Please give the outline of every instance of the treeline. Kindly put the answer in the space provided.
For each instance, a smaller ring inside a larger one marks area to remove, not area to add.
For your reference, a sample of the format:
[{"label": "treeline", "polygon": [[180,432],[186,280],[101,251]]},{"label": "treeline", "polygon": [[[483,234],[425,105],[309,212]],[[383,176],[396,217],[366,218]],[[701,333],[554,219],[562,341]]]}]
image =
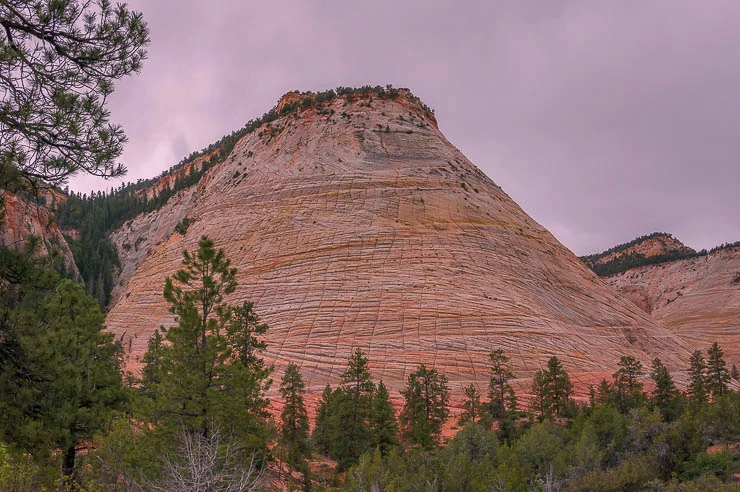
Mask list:
[{"label": "treeline", "polygon": [[[388,86],[339,87],[335,89],[316,93],[304,93],[299,101],[285,105],[278,110],[277,105],[260,117],[249,121],[242,128],[224,136],[216,142],[197,152],[192,153],[177,164],[155,178],[124,184],[107,192],[103,191],[87,194],[65,192],[67,199],[59,204],[55,212],[59,226],[66,231],[78,231],[79,236],[67,234],[67,239],[88,293],[97,299],[103,309],[107,306],[113,286],[114,268],[121,266],[117,253],[108,240],[110,233],[126,222],[141,214],[158,210],[175,194],[196,184],[209,169],[225,160],[240,139],[278,118],[330,102],[338,97],[356,96],[373,96],[385,99],[396,99],[400,94],[399,89]],[[149,199],[146,192],[162,179],[171,174],[175,175],[174,181]],[[414,96],[409,96],[427,112],[434,112]],[[198,158],[209,157],[199,166],[191,166]]]},{"label": "treeline", "polygon": [[[31,250],[22,253],[0,250],[1,296],[0,386],[0,489],[13,491],[68,490],[98,492],[119,491],[201,490],[199,484],[214,483],[212,490],[259,490],[266,465],[277,458],[280,481],[292,490],[504,491],[557,490],[734,490],[733,476],[740,468],[740,395],[730,388],[731,378],[738,378],[737,367],[728,368],[721,348],[716,342],[705,352],[695,350],[690,359],[688,389],[680,393],[665,365],[656,357],[647,369],[632,356],[621,357],[611,378],[589,388],[588,402],[573,399],[574,387],[566,367],[555,355],[533,376],[526,406],[521,404],[511,383],[515,378],[510,357],[501,348],[489,353],[485,394],[473,383],[462,389],[462,414],[450,422],[451,389],[446,375],[422,363],[409,375],[400,393],[404,403],[397,414],[386,385],[373,380],[367,356],[358,348],[351,355],[336,387],[325,386],[311,433],[305,402],[305,384],[298,365],[288,364],[280,383],[283,406],[278,420],[267,412],[272,370],[263,360],[268,327],[260,321],[251,303],[229,304],[223,298],[236,290],[236,273],[225,253],[203,236],[196,251],[183,253],[182,268],[165,280],[163,295],[176,319],[173,325],[154,330],[142,360],[142,375],[120,374],[121,343],[102,331],[103,314],[80,287],[44,268]],[[336,468],[311,465],[325,456],[337,461]]]},{"label": "treeline", "polygon": [[602,258],[624,251],[647,240],[663,237],[673,238],[672,234],[657,232],[641,236],[629,242],[616,246],[598,254],[586,255],[579,258],[595,273],[600,276],[611,276],[625,272],[633,268],[692,258],[701,257],[722,250],[740,246],[740,241],[732,243],[724,243],[709,250],[703,249],[697,252],[688,248],[683,251],[676,251],[647,257],[640,253],[621,254],[606,262],[599,263]]},{"label": "treeline", "polygon": [[651,256],[647,257],[640,253],[632,253],[620,255],[607,262],[601,263],[586,263],[598,276],[610,276],[625,272],[633,268],[690,258],[707,255],[706,249],[699,252],[685,251],[674,251],[669,253]]},{"label": "treeline", "polygon": [[[103,309],[107,306],[113,286],[113,269],[120,266],[118,255],[108,239],[109,235],[127,221],[139,215],[159,209],[176,193],[197,183],[208,170],[223,159],[226,154],[216,153],[199,167],[192,167],[189,173],[178,172],[171,186],[164,187],[159,193],[150,198],[136,186],[122,187],[107,194],[99,191],[91,194],[70,194],[55,210],[56,219],[66,238],[74,257],[88,294],[96,298]],[[76,231],[78,235],[71,232]]]},{"label": "treeline", "polygon": [[122,343],[103,331],[104,317],[94,299],[86,295],[81,287],[45,268],[31,249],[23,253],[0,249],[0,335],[0,490],[18,492],[56,491],[75,492],[191,490],[253,491],[270,454],[267,444],[276,434],[269,424],[265,392],[270,386],[271,367],[265,365],[261,354],[266,344],[261,340],[267,328],[256,315],[250,302],[229,306],[222,298],[236,289],[236,273],[222,250],[216,250],[210,239],[203,237],[197,251],[183,254],[183,268],[165,280],[164,296],[177,320],[173,326],[158,328],[151,337],[141,377],[121,373]]},{"label": "treeline", "polygon": [[[452,440],[443,445],[441,426],[447,417],[450,392],[445,376],[421,365],[407,379],[402,410],[396,421],[382,380],[376,387],[372,381],[364,354],[358,349],[350,359],[340,385],[334,391],[327,384],[318,407],[312,443],[316,450],[338,461],[338,471],[348,470],[341,490],[466,490],[470,491],[507,490],[662,490],[670,484],[673,490],[733,490],[732,474],[740,468],[740,455],[727,446],[740,441],[740,396],[728,387],[732,376],[737,377],[737,368],[728,369],[721,348],[715,343],[704,353],[695,351],[689,364],[690,383],[685,393],[679,392],[668,370],[657,357],[646,372],[640,361],[628,356],[621,358],[611,379],[589,389],[588,403],[573,399],[573,385],[566,369],[555,355],[533,376],[528,405],[519,408],[511,382],[514,377],[510,359],[500,348],[490,354],[490,377],[486,399],[473,383],[463,389],[463,411],[456,423],[462,428]],[[323,476],[323,483],[340,486],[339,477]],[[651,391],[645,391],[645,380],[650,382]],[[707,452],[708,447],[719,444],[715,451]]]}]

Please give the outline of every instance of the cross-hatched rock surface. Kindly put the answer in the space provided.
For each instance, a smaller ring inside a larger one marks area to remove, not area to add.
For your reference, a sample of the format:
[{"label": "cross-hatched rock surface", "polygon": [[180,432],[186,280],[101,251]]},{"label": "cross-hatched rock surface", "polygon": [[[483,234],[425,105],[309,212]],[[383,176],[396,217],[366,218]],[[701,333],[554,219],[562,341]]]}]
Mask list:
[{"label": "cross-hatched rock surface", "polygon": [[740,365],[740,247],[719,250],[704,256],[631,269],[621,274],[604,279],[647,312],[656,320],[673,331],[694,349],[705,350],[716,340],[723,348],[728,365]]},{"label": "cross-hatched rock surface", "polygon": [[[277,381],[288,362],[298,363],[311,393],[320,393],[327,382],[336,385],[355,346],[366,351],[375,380],[383,379],[396,398],[407,377],[422,362],[448,375],[453,394],[462,394],[461,386],[474,381],[484,393],[489,378],[488,353],[500,346],[512,359],[520,388],[528,388],[532,376],[553,354],[558,356],[580,390],[615,371],[620,355],[633,355],[645,364],[658,355],[673,370],[685,365],[689,347],[598,278],[460,152],[438,130],[435,118],[405,91],[397,100],[348,96],[280,118],[241,139],[224,162],[210,169],[198,184],[177,194],[161,209],[128,222],[112,236],[122,259],[122,271],[107,320],[108,327],[124,339],[130,369],[137,370],[149,337],[157,327],[174,323],[162,295],[164,280],[180,267],[182,249],[195,250],[200,236],[209,235],[238,268],[239,287],[229,301],[253,300],[260,317],[269,324],[267,361],[275,364]],[[173,231],[175,225],[185,217],[193,220],[184,236]]]}]

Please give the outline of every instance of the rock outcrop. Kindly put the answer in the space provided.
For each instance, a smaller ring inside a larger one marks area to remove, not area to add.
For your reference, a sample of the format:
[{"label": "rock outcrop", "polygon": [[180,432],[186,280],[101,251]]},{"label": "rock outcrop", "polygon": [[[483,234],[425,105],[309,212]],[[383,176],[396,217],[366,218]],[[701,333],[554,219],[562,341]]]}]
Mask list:
[{"label": "rock outcrop", "polygon": [[671,235],[665,234],[654,234],[648,238],[622,250],[617,251],[599,256],[594,264],[604,264],[626,255],[640,255],[646,258],[660,257],[672,254],[694,254],[694,250],[686,246],[680,241]]},{"label": "rock outcrop", "polygon": [[[209,235],[233,261],[240,285],[230,301],[253,300],[260,317],[270,325],[266,358],[276,366],[276,380],[289,360],[299,364],[310,391],[318,393],[327,382],[336,384],[355,346],[367,352],[374,378],[383,380],[396,393],[419,362],[434,366],[448,376],[454,394],[471,381],[484,390],[489,379],[488,352],[500,346],[512,357],[522,387],[528,386],[532,376],[553,355],[558,355],[580,389],[614,372],[620,355],[634,355],[646,364],[657,355],[673,370],[685,365],[690,348],[629,301],[617,295],[442,136],[431,113],[405,90],[396,98],[348,95],[282,117],[241,138],[225,161],[209,170],[197,185],[178,193],[161,209],[130,221],[112,235],[123,264],[107,322],[109,329],[124,337],[129,369],[136,370],[152,331],[173,321],[162,296],[163,281],[180,267],[182,249],[194,250],[201,235]],[[184,235],[173,230],[183,218],[192,220]]]},{"label": "rock outcrop", "polygon": [[79,274],[73,255],[61,231],[58,226],[50,209],[54,208],[58,201],[66,199],[63,194],[51,189],[43,189],[38,191],[38,196],[24,196],[20,194],[2,191],[4,203],[3,213],[0,219],[0,245],[11,248],[22,249],[26,244],[30,237],[34,236],[39,239],[39,255],[55,257],[70,273],[73,278],[78,278]]},{"label": "rock outcrop", "polygon": [[723,347],[728,363],[740,365],[740,246],[716,250],[704,256],[636,268],[605,280],[647,312],[656,320],[673,331],[695,349],[706,350],[715,340]]}]

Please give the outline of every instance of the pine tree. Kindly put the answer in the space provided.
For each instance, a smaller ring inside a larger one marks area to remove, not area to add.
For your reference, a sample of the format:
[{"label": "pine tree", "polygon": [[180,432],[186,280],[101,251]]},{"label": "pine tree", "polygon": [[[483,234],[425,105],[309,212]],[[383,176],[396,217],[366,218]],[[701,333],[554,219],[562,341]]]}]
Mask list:
[{"label": "pine tree", "polygon": [[371,427],[371,407],[376,385],[372,382],[367,358],[359,348],[354,351],[349,360],[347,368],[343,374],[340,387],[333,391],[329,385],[326,386],[317,410],[316,424],[313,436],[317,447],[325,453],[337,460],[339,469],[344,470],[355,464],[362,454],[372,449],[375,439]]},{"label": "pine tree", "polygon": [[569,375],[562,366],[562,364],[554,355],[548,362],[547,378],[548,388],[548,403],[551,409],[552,415],[563,415],[566,411],[573,390],[573,386],[570,380]]},{"label": "pine tree", "polygon": [[481,396],[479,391],[473,383],[471,383],[463,389],[465,397],[463,401],[462,406],[464,411],[457,422],[461,425],[463,425],[468,422],[472,422],[474,423],[480,420],[481,416],[481,411],[482,405],[480,400]]},{"label": "pine tree", "polygon": [[170,304],[170,310],[176,317],[174,326],[161,329],[166,344],[157,341],[158,334],[154,334],[149,346],[157,350],[146,354],[141,389],[143,394],[156,395],[154,418],[164,427],[187,432],[198,431],[205,436],[214,424],[230,435],[237,436],[243,441],[246,451],[264,450],[267,438],[266,417],[267,400],[264,395],[270,384],[269,375],[272,368],[266,368],[259,354],[265,346],[256,337],[267,329],[258,319],[249,303],[235,308],[224,302],[223,297],[236,289],[236,271],[222,250],[217,250],[212,240],[203,236],[195,253],[183,252],[183,268],[165,281],[164,297]]},{"label": "pine tree", "polygon": [[27,181],[38,181],[58,185],[79,170],[98,176],[113,177],[122,175],[126,169],[115,161],[121,154],[126,138],[120,126],[109,123],[106,102],[114,87],[114,81],[139,70],[146,55],[145,46],[149,42],[148,29],[140,13],[129,11],[125,5],[112,6],[110,2],[80,2],[76,0],[41,1],[37,0],[11,0],[0,2],[0,44],[2,51],[0,58],[0,92],[3,96],[0,112],[0,175],[10,166],[15,167]]},{"label": "pine tree", "polygon": [[548,401],[548,382],[547,373],[545,370],[539,369],[534,373],[531,389],[532,399],[530,402],[530,407],[531,411],[538,415],[540,421],[551,418],[552,416],[551,410]]},{"label": "pine tree", "polygon": [[[510,368],[510,358],[504,354],[504,350],[499,348],[489,354],[491,362],[491,375],[489,384],[488,399],[489,397],[488,410],[491,416],[495,418],[501,418],[506,414],[507,408],[507,398],[511,404],[511,396],[514,392],[512,387],[509,381],[513,379],[514,375]],[[508,410],[514,410],[511,405],[508,405]]]},{"label": "pine tree", "polygon": [[695,350],[690,357],[690,364],[689,373],[690,381],[688,389],[688,393],[692,401],[699,403],[703,403],[708,401],[708,396],[706,384],[707,375],[706,374],[707,369],[706,362],[702,353],[700,350]]},{"label": "pine tree", "polygon": [[596,390],[596,402],[603,404],[610,400],[613,395],[613,391],[612,387],[606,379],[602,379],[599,384]]},{"label": "pine tree", "polygon": [[338,442],[343,449],[338,457],[343,466],[349,466],[355,464],[361,455],[371,448],[372,440],[369,423],[370,407],[375,386],[372,381],[367,358],[360,348],[357,348],[349,359],[347,368],[342,375],[340,388],[344,402],[339,409],[339,419],[340,425],[337,436]]},{"label": "pine tree", "polygon": [[573,387],[568,374],[557,357],[553,356],[548,361],[547,370],[537,370],[533,379],[532,392],[534,397],[530,405],[533,411],[539,414],[540,419],[548,419],[554,416],[561,416],[566,414],[568,409]]},{"label": "pine tree", "polygon": [[0,440],[18,444],[20,448],[33,450],[39,458],[51,449],[60,449],[62,454],[62,473],[68,476],[75,472],[76,446],[102,428],[122,408],[126,398],[118,366],[120,346],[113,342],[113,334],[103,332],[104,316],[95,300],[86,295],[83,288],[69,280],[59,281],[53,272],[39,272],[41,281],[55,290],[26,291],[24,295],[3,320],[2,344],[9,344],[13,355],[0,365]]},{"label": "pine tree", "polygon": [[740,380],[740,372],[738,372],[738,370],[735,364],[732,365],[730,376],[731,374],[731,378],[737,381]]},{"label": "pine tree", "polygon": [[327,455],[329,454],[330,447],[332,440],[331,404],[333,391],[328,382],[324,389],[316,410],[315,425],[312,437],[314,444],[322,454]]},{"label": "pine tree", "polygon": [[713,400],[727,393],[730,380],[730,375],[723,357],[723,351],[716,341],[707,351],[706,385],[706,389],[711,395]]},{"label": "pine tree", "polygon": [[378,385],[372,399],[371,409],[369,421],[373,438],[372,442],[372,446],[380,450],[382,456],[387,456],[391,448],[399,445],[398,436],[398,426],[388,390],[381,379]]},{"label": "pine tree", "polygon": [[284,405],[281,415],[281,424],[280,439],[282,444],[288,447],[288,462],[297,469],[305,469],[305,459],[311,455],[308,444],[308,435],[309,425],[307,413],[304,402],[305,386],[297,365],[291,362],[287,367],[281,382],[280,391],[284,401]]},{"label": "pine tree", "polygon": [[619,364],[619,368],[613,375],[614,382],[612,387],[617,403],[618,409],[623,413],[632,408],[639,406],[643,399],[643,383],[638,379],[644,375],[641,362],[630,356],[621,356]]},{"label": "pine tree", "polygon": [[438,440],[444,420],[448,417],[449,390],[447,377],[433,369],[427,369],[425,365],[421,364],[416,371],[408,376],[406,387],[400,392],[404,396],[405,402],[401,415],[401,422],[407,436],[413,443],[430,450]]},{"label": "pine tree", "polygon": [[157,389],[162,382],[163,374],[167,369],[164,366],[164,354],[166,350],[161,330],[155,330],[148,341],[147,351],[141,359],[143,366],[141,378],[141,385],[143,394],[153,402],[157,402]]},{"label": "pine tree", "polygon": [[651,403],[659,408],[664,417],[670,417],[670,410],[672,406],[679,394],[672,377],[668,370],[659,358],[655,358],[652,363],[650,376],[655,385],[654,389],[651,396]]}]

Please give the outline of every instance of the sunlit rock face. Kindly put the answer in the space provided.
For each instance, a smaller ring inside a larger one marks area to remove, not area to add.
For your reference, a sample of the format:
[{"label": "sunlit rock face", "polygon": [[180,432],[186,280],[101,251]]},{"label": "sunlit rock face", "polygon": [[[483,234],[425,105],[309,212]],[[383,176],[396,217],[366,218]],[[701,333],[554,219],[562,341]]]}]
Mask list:
[{"label": "sunlit rock face", "polygon": [[[557,354],[581,391],[614,371],[621,355],[633,355],[646,364],[658,355],[672,369],[680,368],[688,357],[688,346],[595,276],[575,256],[529,216],[442,135],[432,114],[406,91],[397,99],[345,96],[274,121],[240,140],[226,161],[210,169],[198,184],[177,194],[162,209],[129,222],[111,236],[122,258],[122,271],[107,320],[108,327],[124,339],[130,369],[137,370],[149,336],[157,327],[174,323],[161,294],[165,278],[179,269],[183,249],[194,250],[201,235],[209,235],[238,268],[239,286],[230,301],[253,300],[262,319],[269,324],[267,360],[275,365],[277,380],[288,361],[298,363],[312,393],[320,392],[326,383],[337,384],[351,352],[358,346],[367,353],[375,380],[383,379],[396,397],[408,374],[422,362],[448,375],[453,393],[461,394],[461,386],[474,381],[484,393],[489,379],[488,353],[501,346],[512,359],[520,388],[528,388],[534,371],[543,367],[550,356]],[[184,235],[174,232],[175,225],[184,218],[194,219]]]},{"label": "sunlit rock face", "polygon": [[728,364],[740,365],[740,247],[718,250],[705,256],[631,269],[624,273],[604,279],[647,312],[657,321],[670,329],[694,349],[706,350],[715,340],[722,346]]}]

